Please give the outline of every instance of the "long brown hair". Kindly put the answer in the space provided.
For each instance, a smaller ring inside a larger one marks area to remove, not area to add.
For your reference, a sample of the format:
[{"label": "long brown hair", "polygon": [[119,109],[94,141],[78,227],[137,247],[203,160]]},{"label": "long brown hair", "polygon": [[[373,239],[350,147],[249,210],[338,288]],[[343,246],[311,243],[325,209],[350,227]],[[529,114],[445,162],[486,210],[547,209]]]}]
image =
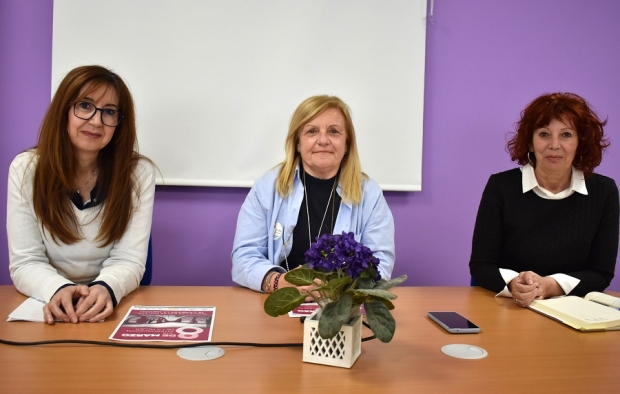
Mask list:
[{"label": "long brown hair", "polygon": [[[118,96],[118,108],[122,116],[122,120],[115,130],[111,140],[99,153],[97,159],[98,170],[97,187],[105,198],[100,212],[101,218],[101,226],[96,240],[105,246],[121,239],[131,219],[137,201],[132,198],[133,193],[139,198],[139,188],[133,176],[134,170],[141,156],[137,151],[137,139],[134,104],[132,97],[125,83],[117,74],[101,66],[83,66],[74,69],[67,74],[60,84],[45,115],[40,129],[37,146],[34,148],[36,164],[33,185],[33,203],[35,214],[45,230],[49,232],[54,242],[61,241],[66,244],[75,243],[84,238],[80,230],[70,199],[73,192],[72,181],[76,167],[76,156],[68,132],[68,114],[73,103],[101,87],[114,90]],[[85,90],[80,97],[80,90],[85,87]]]},{"label": "long brown hair", "polygon": [[324,95],[309,97],[299,105],[292,116],[285,144],[286,157],[281,167],[277,180],[277,190],[282,197],[288,196],[293,186],[293,176],[300,159],[300,154],[296,148],[299,142],[299,132],[304,125],[329,108],[336,108],[341,112],[345,120],[347,152],[341,161],[340,180],[342,187],[342,197],[343,201],[357,204],[361,202],[362,196],[361,182],[367,177],[362,172],[356,141],[355,132],[349,108],[339,97]]},{"label": "long brown hair", "polygon": [[531,149],[534,132],[541,127],[546,127],[554,119],[571,125],[577,133],[578,143],[576,154],[572,165],[577,169],[583,172],[586,178],[590,177],[597,166],[601,163],[604,150],[609,146],[609,142],[604,136],[604,127],[608,120],[601,121],[584,98],[572,93],[554,93],[543,95],[535,99],[522,111],[520,120],[517,124],[517,129],[513,136],[508,142],[506,148],[512,159],[522,166],[531,161],[532,167],[536,166],[535,154],[528,158],[528,153]]}]

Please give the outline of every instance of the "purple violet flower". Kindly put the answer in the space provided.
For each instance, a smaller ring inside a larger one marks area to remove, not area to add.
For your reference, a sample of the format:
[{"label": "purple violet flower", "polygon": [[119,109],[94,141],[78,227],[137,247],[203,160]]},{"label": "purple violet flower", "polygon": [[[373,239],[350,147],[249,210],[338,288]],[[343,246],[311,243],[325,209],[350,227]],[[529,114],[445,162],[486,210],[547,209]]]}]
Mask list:
[{"label": "purple violet flower", "polygon": [[364,271],[372,267],[377,275],[371,278],[377,281],[381,278],[378,270],[379,260],[374,256],[372,251],[361,243],[356,241],[352,232],[348,233],[344,232],[340,235],[324,234],[317,238],[316,241],[305,254],[305,259],[309,264],[309,268],[323,272],[335,272],[341,270],[355,281]]}]

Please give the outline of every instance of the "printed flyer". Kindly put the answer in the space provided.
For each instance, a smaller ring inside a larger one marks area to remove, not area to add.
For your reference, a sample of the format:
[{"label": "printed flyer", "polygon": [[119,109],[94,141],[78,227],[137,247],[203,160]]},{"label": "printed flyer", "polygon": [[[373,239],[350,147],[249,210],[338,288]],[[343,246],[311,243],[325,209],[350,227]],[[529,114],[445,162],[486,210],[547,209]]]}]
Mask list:
[{"label": "printed flyer", "polygon": [[125,317],[109,338],[113,340],[128,341],[155,341],[178,342],[211,342],[216,307],[187,307],[165,306],[131,306]]},{"label": "printed flyer", "polygon": [[319,308],[319,305],[316,303],[302,303],[302,304],[288,313],[289,317],[297,317],[310,316],[315,310]]}]

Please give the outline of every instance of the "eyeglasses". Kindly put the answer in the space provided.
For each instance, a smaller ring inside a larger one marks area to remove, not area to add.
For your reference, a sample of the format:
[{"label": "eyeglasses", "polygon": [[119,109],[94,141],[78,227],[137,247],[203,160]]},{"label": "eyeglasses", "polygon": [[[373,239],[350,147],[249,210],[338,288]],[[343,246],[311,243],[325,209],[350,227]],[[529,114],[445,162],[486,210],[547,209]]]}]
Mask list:
[{"label": "eyeglasses", "polygon": [[98,108],[93,104],[89,102],[85,101],[79,101],[73,104],[74,115],[79,118],[85,120],[91,120],[98,110],[101,114],[101,121],[104,125],[112,127],[116,127],[120,123],[123,116],[121,115],[120,111],[110,108]]}]

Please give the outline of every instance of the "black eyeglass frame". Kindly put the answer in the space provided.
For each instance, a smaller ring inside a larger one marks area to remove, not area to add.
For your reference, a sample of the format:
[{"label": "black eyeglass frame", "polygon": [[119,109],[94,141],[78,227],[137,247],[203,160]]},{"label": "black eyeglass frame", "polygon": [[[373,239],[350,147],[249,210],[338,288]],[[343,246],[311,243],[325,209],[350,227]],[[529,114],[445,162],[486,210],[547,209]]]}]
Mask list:
[{"label": "black eyeglass frame", "polygon": [[[103,119],[103,111],[111,109],[111,108],[100,108],[96,107],[92,102],[86,101],[81,100],[73,103],[73,112],[76,117],[83,120],[89,120],[93,118],[98,110],[100,113],[100,117],[101,123],[109,127],[117,127],[121,122],[124,116],[119,110],[112,109],[118,113],[118,121],[116,125],[110,125],[106,123]],[[87,118],[79,116],[76,111],[77,104],[86,103],[93,106],[95,109],[91,115],[91,116]]]}]

